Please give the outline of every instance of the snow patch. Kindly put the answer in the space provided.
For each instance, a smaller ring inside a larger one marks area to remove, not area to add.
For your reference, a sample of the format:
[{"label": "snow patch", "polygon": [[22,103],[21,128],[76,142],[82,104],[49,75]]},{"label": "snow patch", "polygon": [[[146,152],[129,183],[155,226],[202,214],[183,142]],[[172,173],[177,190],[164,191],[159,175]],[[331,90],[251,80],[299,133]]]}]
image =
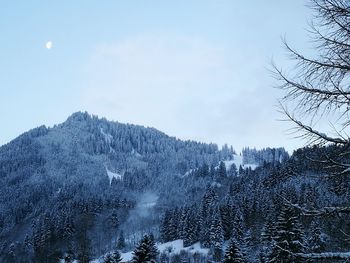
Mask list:
[{"label": "snow patch", "polygon": [[237,168],[238,166],[239,168],[239,164],[237,167],[237,162],[238,164],[237,160],[233,159],[235,160],[227,160],[223,161],[225,165],[226,169],[227,172],[231,167],[234,163],[235,164]]},{"label": "snow patch", "polygon": [[[59,263],[65,263],[66,262],[65,259],[59,259]],[[72,260],[74,261],[70,261],[73,263],[79,263],[78,260]],[[92,262],[98,263],[100,261],[95,261],[97,262],[93,261]]]},{"label": "snow patch", "polygon": [[199,169],[196,169],[198,168],[194,169],[191,169],[186,172],[186,173],[181,176],[181,177],[185,177],[188,176],[193,172]]},{"label": "snow patch", "polygon": [[[198,242],[190,246],[186,247],[184,247],[183,242],[183,240],[179,239],[180,240],[176,240],[164,243],[160,243],[156,244],[157,248],[160,253],[165,253],[169,255],[175,255],[180,254],[181,251],[186,251],[189,253],[193,254],[198,253],[204,255],[208,255],[209,251],[210,250],[206,248],[202,248],[200,242]],[[132,260],[133,256],[133,251],[128,251],[130,252],[121,253],[122,262],[128,262]],[[90,262],[91,263],[102,263],[103,261],[104,256],[102,256],[98,259],[96,259]]]},{"label": "snow patch", "polygon": [[[254,164],[243,164],[243,158],[241,155],[233,154],[231,160],[224,160],[223,162],[225,165],[226,171],[229,171],[232,165],[235,164],[237,171],[241,165],[243,169],[247,169],[249,168],[253,170],[254,170],[260,165]],[[191,169],[181,176],[182,178],[188,176],[193,172],[199,169],[197,168],[193,169]],[[219,165],[218,165],[214,168],[219,168]]]},{"label": "snow patch", "polygon": [[222,184],[221,184],[217,182],[214,182],[210,185],[213,187],[218,187],[218,188],[222,187]]},{"label": "snow patch", "polygon": [[131,154],[138,158],[142,157],[143,156],[134,149],[132,149]]},{"label": "snow patch", "polygon": [[112,142],[113,136],[111,134],[105,133],[102,127],[100,129],[101,134],[103,135],[105,140],[107,143],[111,143],[111,140]]},{"label": "snow patch", "polygon": [[121,174],[110,171],[108,168],[106,168],[107,174],[109,178],[110,184],[111,184],[113,178],[117,179],[118,180],[122,179],[123,175]]},{"label": "snow patch", "polygon": [[183,242],[183,240],[179,239],[180,240],[176,240],[161,244],[157,245],[158,249],[160,253],[166,253],[172,255],[178,254],[183,250],[193,254],[196,253],[205,254],[206,256],[209,252],[209,249],[205,248],[201,248],[200,242],[198,242],[188,247],[184,247]]},{"label": "snow patch", "polygon": [[250,169],[254,170],[259,166],[256,164],[243,164],[243,157],[240,155],[234,154],[232,155],[233,159],[234,160],[229,160],[223,161],[225,164],[227,170],[229,170],[233,163],[236,167],[238,170],[241,165],[243,169],[252,168]]},{"label": "snow patch", "polygon": [[136,208],[142,209],[145,208],[150,208],[156,205],[157,203],[158,197],[157,195],[153,193],[147,192],[148,193],[144,193],[141,197],[139,203],[138,203]]},{"label": "snow patch", "polygon": [[254,170],[260,165],[254,164],[247,164],[243,165],[243,167],[244,169],[248,168],[252,168],[250,169]]},{"label": "snow patch", "polygon": [[121,253],[121,254],[122,261],[120,262],[128,262],[132,260],[133,256],[133,252],[131,251],[132,252]]}]

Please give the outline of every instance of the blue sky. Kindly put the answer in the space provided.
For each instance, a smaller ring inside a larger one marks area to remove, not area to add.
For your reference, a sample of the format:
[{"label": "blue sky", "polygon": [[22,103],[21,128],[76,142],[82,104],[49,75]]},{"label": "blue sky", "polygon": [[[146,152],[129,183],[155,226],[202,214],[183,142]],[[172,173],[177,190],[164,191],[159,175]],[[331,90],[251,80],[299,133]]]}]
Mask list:
[{"label": "blue sky", "polygon": [[[72,113],[80,110],[113,120],[151,126],[177,137],[221,144],[227,143],[240,150],[243,146],[286,146],[289,150],[302,145],[301,141],[293,140],[286,132],[289,126],[276,120],[282,117],[276,112],[276,99],[281,96],[280,92],[272,87],[275,83],[267,69],[272,58],[281,66],[288,65],[288,59],[282,47],[281,37],[286,36],[289,41],[300,50],[309,44],[305,30],[311,15],[303,0],[287,1],[244,1],[224,0],[135,1],[45,1],[33,0],[29,1],[1,1],[0,16],[0,120],[2,127],[0,134],[0,145],[8,142],[27,130],[43,124],[50,126],[62,122]],[[45,42],[53,41],[53,49],[45,49]]]}]

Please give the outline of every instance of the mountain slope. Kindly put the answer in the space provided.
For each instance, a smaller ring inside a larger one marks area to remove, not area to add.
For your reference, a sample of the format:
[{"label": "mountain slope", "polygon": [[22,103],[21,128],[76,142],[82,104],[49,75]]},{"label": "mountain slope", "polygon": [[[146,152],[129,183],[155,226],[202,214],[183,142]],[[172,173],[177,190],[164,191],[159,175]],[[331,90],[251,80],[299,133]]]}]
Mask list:
[{"label": "mountain slope", "polygon": [[[113,221],[113,217],[118,214],[114,228],[126,221],[129,213],[137,204],[142,192],[150,192],[160,195],[184,173],[205,163],[216,165],[221,160],[229,157],[231,152],[219,150],[216,145],[200,143],[192,141],[182,141],[167,135],[153,128],[107,121],[85,113],[78,112],[72,115],[63,123],[50,128],[43,126],[30,130],[4,146],[0,147],[0,225],[0,240],[6,249],[12,241],[26,242],[26,240],[33,245],[34,253],[36,248],[45,251],[37,239],[44,239],[44,231],[51,233],[45,238],[69,238],[75,233],[70,233],[69,228],[78,228],[78,222],[85,219],[85,214],[98,214],[94,219],[94,229],[88,229],[92,233],[110,230],[112,224],[106,224],[105,221]],[[105,242],[100,240],[97,250],[104,246]],[[58,247],[63,246],[58,242],[51,241]],[[181,195],[177,195],[177,199],[181,200]],[[78,236],[74,242],[79,243]],[[27,252],[19,250],[19,254]],[[110,236],[102,238],[108,240]]]},{"label": "mountain slope", "polygon": [[[144,233],[152,232],[159,241],[161,234],[159,227],[165,212],[178,207],[185,207],[181,214],[186,215],[189,210],[192,216],[200,214],[194,212],[208,195],[212,201],[217,200],[235,189],[232,185],[237,179],[238,170],[243,177],[252,173],[252,168],[256,168],[258,163],[244,163],[245,155],[237,156],[232,149],[226,146],[219,149],[217,145],[181,140],[169,136],[153,128],[107,121],[85,113],[79,112],[73,114],[63,123],[50,128],[43,126],[30,130],[4,146],[0,147],[0,233],[0,262],[47,262],[55,262],[67,252],[74,254],[74,258],[84,261],[95,258],[113,249],[119,237],[124,233],[127,249],[132,250]],[[248,160],[259,160],[259,164],[278,161],[289,155],[282,149],[267,149],[260,151],[246,149],[247,156],[254,156]],[[186,247],[190,241],[185,239]]]}]

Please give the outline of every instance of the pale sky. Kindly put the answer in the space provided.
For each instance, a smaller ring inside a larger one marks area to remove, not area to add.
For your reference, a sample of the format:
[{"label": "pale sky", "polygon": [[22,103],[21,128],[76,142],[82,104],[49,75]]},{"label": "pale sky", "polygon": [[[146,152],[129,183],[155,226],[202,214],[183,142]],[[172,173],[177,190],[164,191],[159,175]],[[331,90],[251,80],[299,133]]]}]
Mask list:
[{"label": "pale sky", "polygon": [[[170,135],[183,139],[190,139],[220,144],[228,143],[238,150],[245,146],[261,148],[283,146],[290,150],[304,144],[286,133],[289,125],[277,120],[283,117],[276,112],[277,99],[282,94],[272,86],[276,83],[268,71],[272,57],[281,66],[288,65],[288,59],[281,43],[281,37],[286,36],[292,45],[302,50],[309,44],[306,29],[311,16],[304,0],[287,1],[273,0],[264,1],[222,0],[183,0],[171,1],[157,0],[139,1],[133,0],[73,1],[69,0],[43,1],[39,0],[25,1],[0,1],[0,30],[1,34],[0,49],[0,145],[8,142],[27,130],[43,124],[50,126],[62,122],[73,112],[84,111],[112,120],[154,127]],[[52,41],[52,49],[45,48],[47,41]]]}]

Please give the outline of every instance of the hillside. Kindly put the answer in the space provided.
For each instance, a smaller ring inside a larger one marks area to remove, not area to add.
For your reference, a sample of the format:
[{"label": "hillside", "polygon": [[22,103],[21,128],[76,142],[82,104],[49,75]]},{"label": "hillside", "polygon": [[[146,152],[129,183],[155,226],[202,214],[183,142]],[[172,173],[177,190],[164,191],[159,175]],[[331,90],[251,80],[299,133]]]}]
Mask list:
[{"label": "hillside", "polygon": [[[215,144],[207,144],[190,141],[182,141],[154,129],[135,125],[112,122],[92,116],[87,113],[78,112],[73,114],[63,123],[50,128],[43,126],[30,130],[4,146],[0,147],[0,209],[0,235],[3,250],[7,250],[12,242],[28,242],[32,249],[39,241],[34,238],[44,235],[43,231],[55,232],[62,237],[71,236],[70,229],[77,221],[82,220],[77,214],[82,213],[100,213],[94,224],[96,228],[122,224],[128,217],[128,213],[133,209],[139,213],[139,199],[148,196],[162,196],[159,206],[167,206],[170,198],[180,202],[186,198],[186,192],[180,193],[175,188],[176,196],[172,191],[171,184],[188,171],[193,170],[204,164],[217,165],[219,161],[231,158],[232,153],[227,147],[220,151]],[[99,242],[98,252],[105,250],[105,242],[110,243],[111,237],[102,237],[108,241]],[[57,247],[61,246],[60,242],[52,241]],[[114,222],[106,224],[106,219]],[[17,253],[28,253],[22,250]]]},{"label": "hillside", "polygon": [[[193,141],[183,141],[167,135],[153,128],[107,121],[85,113],[79,112],[73,114],[63,123],[50,128],[43,126],[30,130],[4,146],[0,147],[0,205],[1,209],[0,220],[1,254],[5,259],[11,251],[20,257],[42,257],[49,252],[55,255],[74,248],[78,250],[86,246],[91,248],[90,254],[97,256],[111,249],[120,231],[124,230],[130,249],[134,246],[145,232],[152,231],[156,233],[163,213],[167,209],[199,201],[206,190],[208,184],[220,186],[225,176],[238,176],[238,169],[255,168],[257,164],[243,164],[241,156],[235,154],[232,148],[225,146],[220,150],[216,144],[206,144]],[[201,172],[201,180],[192,181]],[[85,235],[94,236],[87,242]],[[287,156],[286,152],[280,151],[277,154]],[[216,179],[217,175],[224,176]]]}]

